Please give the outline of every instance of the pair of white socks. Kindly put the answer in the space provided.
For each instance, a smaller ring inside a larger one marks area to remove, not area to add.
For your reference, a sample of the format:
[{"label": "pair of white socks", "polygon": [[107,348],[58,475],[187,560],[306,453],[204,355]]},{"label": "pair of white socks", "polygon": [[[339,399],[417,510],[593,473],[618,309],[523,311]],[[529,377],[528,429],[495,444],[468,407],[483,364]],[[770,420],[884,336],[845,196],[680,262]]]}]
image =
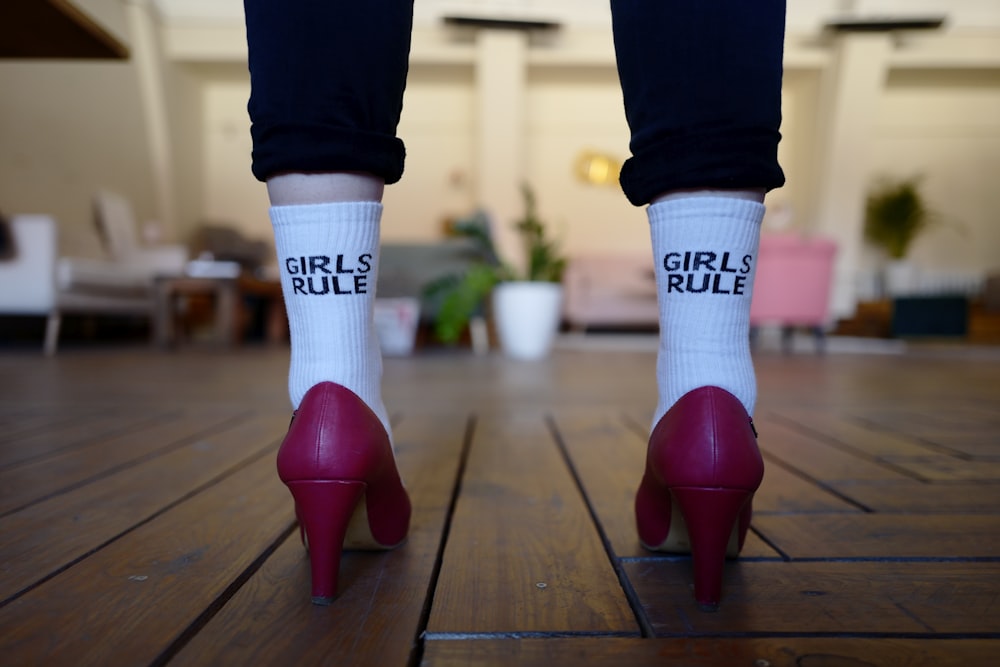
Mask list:
[{"label": "pair of white socks", "polygon": [[[702,386],[718,386],[738,396],[751,415],[756,397],[756,383],[749,347],[749,311],[764,206],[756,202],[727,196],[695,195],[667,199],[648,207],[657,284],[661,329],[656,373],[660,394],[653,424],[686,392]],[[376,413],[390,433],[388,418],[381,396],[382,359],[372,317],[377,273],[381,204],[376,202],[350,202],[271,207],[271,215],[292,342],[289,393],[296,408],[308,388],[324,380],[336,382],[357,393]]]}]

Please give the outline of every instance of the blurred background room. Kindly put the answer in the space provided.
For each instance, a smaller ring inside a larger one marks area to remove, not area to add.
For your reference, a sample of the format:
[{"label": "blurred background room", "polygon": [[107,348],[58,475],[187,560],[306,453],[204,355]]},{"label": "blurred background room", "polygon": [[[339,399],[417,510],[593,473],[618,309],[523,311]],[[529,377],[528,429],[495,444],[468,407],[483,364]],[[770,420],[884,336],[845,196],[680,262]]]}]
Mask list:
[{"label": "blurred background room", "polygon": [[[245,31],[240,0],[10,0],[0,11],[0,208],[5,220],[0,267],[0,345],[24,349],[157,340],[281,341],[284,333],[264,187],[251,176]],[[778,262],[760,284],[755,317],[765,345],[775,327],[792,336],[804,328],[844,338],[929,338],[988,344],[1000,342],[1000,224],[1000,4],[987,0],[792,0],[788,7],[781,158],[788,185],[769,194],[765,238]],[[416,346],[436,344],[433,326],[440,305],[427,286],[480,261],[454,234],[456,222],[484,213],[498,251],[515,264],[525,262],[514,223],[524,216],[523,185],[533,191],[539,218],[564,259],[562,329],[578,332],[651,331],[657,323],[644,211],[629,206],[617,185],[617,169],[628,154],[628,137],[617,80],[607,0],[417,0],[409,79],[400,134],[408,147],[406,177],[386,191],[381,297],[400,299],[385,304],[386,319],[420,317]],[[476,333],[484,308],[473,314],[473,331],[461,331],[460,342],[482,349],[496,333]]]}]

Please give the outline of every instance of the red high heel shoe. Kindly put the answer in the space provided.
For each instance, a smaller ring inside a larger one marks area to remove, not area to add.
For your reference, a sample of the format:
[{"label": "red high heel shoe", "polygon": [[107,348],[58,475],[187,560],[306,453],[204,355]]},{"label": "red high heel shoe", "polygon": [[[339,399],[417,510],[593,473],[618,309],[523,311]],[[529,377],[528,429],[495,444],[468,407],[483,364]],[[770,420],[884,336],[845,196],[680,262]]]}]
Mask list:
[{"label": "red high heel shoe", "polygon": [[635,507],[640,541],[649,550],[692,553],[696,601],[704,611],[716,611],[720,600],[723,565],[727,555],[735,557],[742,548],[752,515],[751,498],[763,479],[763,464],[752,422],[741,402],[729,392],[717,387],[702,387],[685,394],[659,421],[650,436],[645,473],[636,496]]},{"label": "red high heel shoe", "polygon": [[398,474],[389,438],[379,418],[356,394],[337,384],[324,382],[314,386],[307,392],[294,416],[276,457],[279,478],[287,485],[293,497],[302,538],[310,554],[313,604],[331,604],[336,595],[341,549],[392,549],[403,542],[408,531],[411,508],[409,499]]}]

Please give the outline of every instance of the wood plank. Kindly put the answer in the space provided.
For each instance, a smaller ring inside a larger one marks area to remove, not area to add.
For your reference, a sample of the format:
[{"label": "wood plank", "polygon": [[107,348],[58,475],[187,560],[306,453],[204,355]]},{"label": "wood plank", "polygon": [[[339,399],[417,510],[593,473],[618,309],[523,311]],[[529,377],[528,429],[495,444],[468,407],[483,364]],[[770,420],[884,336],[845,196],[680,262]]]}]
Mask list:
[{"label": "wood plank", "polygon": [[998,434],[1000,428],[994,427],[983,427],[982,432],[964,433],[938,433],[934,435],[934,442],[938,445],[968,457],[997,459],[1000,455],[1000,438]]},{"label": "wood plank", "polygon": [[54,416],[52,424],[11,440],[0,445],[0,469],[11,468],[29,461],[40,460],[63,451],[141,429],[174,416],[159,410],[143,410],[135,414],[125,415],[102,411],[87,415],[78,416],[68,420]]},{"label": "wood plank", "polygon": [[1000,515],[937,515],[932,517],[894,514],[858,514],[854,515],[756,516],[753,526],[791,558],[1000,558]]},{"label": "wood plank", "polygon": [[911,472],[915,477],[931,481],[946,481],[950,480],[973,481],[985,481],[1000,480],[1000,460],[975,460],[961,459],[943,454],[933,454],[917,457],[882,457],[885,461],[897,467]]},{"label": "wood plank", "polygon": [[110,471],[117,471],[191,440],[208,437],[237,415],[215,413],[179,415],[167,421],[154,422],[139,430],[122,433],[106,439],[95,440],[0,472],[0,515],[87,481]]},{"label": "wood plank", "polygon": [[635,527],[634,503],[635,493],[645,465],[646,442],[618,416],[602,412],[563,409],[553,415],[556,429],[612,549],[616,557],[647,554],[639,542]]},{"label": "wood plank", "polygon": [[484,639],[473,641],[432,640],[427,642],[422,667],[504,667],[515,664],[524,667],[551,667],[555,665],[572,665],[576,667],[605,667],[609,665],[626,665],[630,667],[662,667],[666,665],[683,665],[687,667],[731,667],[735,666],[780,667],[841,667],[963,667],[992,665],[1000,653],[1000,639],[862,639],[831,637],[804,638],[678,639],[588,638],[507,639]]},{"label": "wood plank", "polygon": [[944,434],[935,437],[935,443],[960,459],[972,459],[984,461],[1000,461],[1000,426],[983,426],[979,432]]},{"label": "wood plank", "polygon": [[[640,557],[652,555],[639,542],[635,525],[634,502],[635,494],[645,466],[646,438],[639,436],[630,420],[601,411],[563,409],[554,414],[554,424],[605,535],[617,557]],[[754,534],[749,533],[743,554],[749,557],[774,558],[780,556]],[[759,507],[755,495],[755,509]],[[841,502],[840,507],[849,506]]]},{"label": "wood plank", "polygon": [[760,489],[754,494],[753,503],[755,516],[764,514],[783,513],[826,513],[833,512],[856,513],[862,511],[860,507],[837,495],[827,488],[807,479],[787,468],[773,457],[766,455],[764,477]]},{"label": "wood plank", "polygon": [[93,411],[81,410],[73,411],[61,408],[57,411],[37,408],[5,406],[3,418],[0,418],[0,448],[9,443],[22,439],[26,436],[38,431],[52,428],[58,424],[63,424],[77,419],[95,416]]},{"label": "wood plank", "polygon": [[815,438],[836,441],[843,447],[859,451],[871,457],[918,456],[939,453],[939,449],[929,443],[906,436],[875,428],[870,424],[859,423],[852,415],[815,408],[798,408],[796,409],[781,409],[771,413],[779,420]]},{"label": "wood plank", "polygon": [[137,347],[77,348],[50,360],[25,355],[0,357],[0,374],[6,379],[0,388],[0,402],[74,410],[85,409],[122,414],[132,410],[169,412],[178,409],[214,407],[233,409],[256,407],[266,410],[279,409],[290,411],[287,392],[288,349],[267,350],[251,346],[225,353],[207,348],[185,350],[183,354],[169,354],[152,350],[144,343]]},{"label": "wood plank", "polygon": [[0,519],[0,560],[4,565],[0,570],[0,601],[13,596],[153,516],[158,512],[272,446],[287,427],[287,415],[266,415],[250,419],[207,439],[196,441],[162,456],[103,479],[100,484],[87,485],[36,504]]},{"label": "wood plank", "polygon": [[536,411],[570,406],[603,409],[616,405],[631,408],[656,405],[656,390],[652,354],[628,352],[596,353],[583,349],[560,349],[548,359],[529,363],[514,362],[496,353],[479,357],[466,350],[441,351],[432,348],[412,358],[386,358],[385,365],[384,399],[387,405],[423,413],[466,411],[482,415],[502,415],[519,410]]},{"label": "wood plank", "polygon": [[[882,407],[858,413],[860,417],[887,430],[909,437],[927,440],[933,442],[938,436],[958,434],[981,434],[987,429],[994,433],[1000,426],[1000,418],[995,411],[982,409],[959,401],[944,404],[940,401],[932,404],[908,405],[900,405],[887,408]],[[991,400],[997,400],[995,394]],[[954,381],[947,383],[954,386]],[[980,398],[986,397],[980,393]]]},{"label": "wood plank", "polygon": [[523,414],[482,418],[477,425],[456,508],[427,630],[431,634],[517,632],[639,633],[637,624],[579,491],[541,414]]},{"label": "wood plank", "polygon": [[826,483],[841,480],[894,480],[911,478],[901,471],[871,459],[860,456],[799,432],[772,418],[765,417],[755,418],[757,429],[760,434],[760,446],[763,451],[781,460],[788,466],[816,480]]},{"label": "wood plank", "polygon": [[[28,664],[43,654],[47,665],[99,665],[150,664],[225,593],[226,589],[263,553],[291,530],[294,519],[286,491],[276,477],[273,457],[265,456],[111,543],[18,599],[0,609],[0,627],[6,628],[0,639],[0,652],[10,664]],[[53,619],[59,619],[59,633],[53,633]]]},{"label": "wood plank", "polygon": [[699,612],[690,590],[691,570],[689,561],[665,559],[625,563],[625,569],[658,636],[709,634],[713,636],[788,633],[807,634],[830,633],[860,635],[957,633],[967,636],[973,633],[997,633],[1000,629],[1000,618],[995,608],[1000,591],[1000,563],[910,562],[770,562],[738,561],[726,566],[720,611],[711,614]]},{"label": "wood plank", "polygon": [[170,665],[269,664],[277,665],[364,664],[377,655],[379,665],[406,665],[419,633],[422,612],[427,601],[457,477],[467,420],[462,414],[448,416],[404,418],[394,429],[398,463],[414,507],[409,540],[399,549],[385,553],[346,553],[341,561],[341,594],[332,606],[319,609],[310,603],[308,560],[296,531],[270,558],[222,610],[177,655]]},{"label": "wood plank", "polygon": [[995,513],[1000,505],[1000,484],[962,484],[940,483],[929,484],[912,480],[899,480],[880,482],[835,482],[831,484],[839,492],[878,512],[908,512],[918,514],[963,513]]}]

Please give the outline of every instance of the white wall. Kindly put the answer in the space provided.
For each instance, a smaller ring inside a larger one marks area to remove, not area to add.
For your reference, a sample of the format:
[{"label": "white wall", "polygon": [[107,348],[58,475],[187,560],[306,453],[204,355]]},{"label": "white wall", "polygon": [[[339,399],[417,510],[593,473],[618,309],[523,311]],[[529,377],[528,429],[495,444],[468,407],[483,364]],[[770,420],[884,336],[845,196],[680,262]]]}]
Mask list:
[{"label": "white wall", "polygon": [[203,197],[202,218],[210,222],[233,224],[251,238],[270,239],[271,231],[268,215],[268,203],[265,186],[255,180],[250,171],[252,149],[246,106],[250,90],[249,79],[245,66],[231,65],[213,67],[200,71],[204,78],[201,113],[203,120],[202,165]]},{"label": "white wall", "polygon": [[941,222],[915,241],[911,257],[919,266],[949,269],[1000,270],[1000,146],[1000,69],[970,70],[901,70],[891,74],[882,98],[873,153],[872,176],[909,176],[922,173],[924,190],[929,205],[939,216]]},{"label": "white wall", "polygon": [[[110,189],[129,197],[139,226],[153,221],[166,241],[184,237],[202,213],[202,160],[200,156],[202,113],[199,103],[204,79],[193,75],[188,67],[166,60],[154,33],[154,59],[145,62],[136,56],[138,51],[125,7],[119,0],[87,0],[78,4],[132,50],[132,58],[121,61],[95,60],[0,60],[0,177],[0,211],[7,213],[48,213],[55,217],[59,226],[61,251],[67,255],[100,256],[103,252],[93,221],[92,200],[97,189]],[[173,187],[170,205],[176,219],[164,224],[158,198],[156,164],[152,149],[150,119],[141,82],[145,66],[156,68],[165,101],[166,130],[172,162],[168,166]]]},{"label": "white wall", "polygon": [[[781,210],[782,214],[792,216],[790,221],[783,220],[781,224],[790,224],[803,228],[810,228],[816,185],[815,145],[818,131],[820,72],[813,68],[786,68],[783,79],[781,141],[778,148],[778,158],[786,177],[786,185],[768,194],[766,201],[769,215]],[[764,222],[770,226],[770,217]]]},{"label": "white wall", "polygon": [[643,251],[648,244],[648,229],[643,212],[629,204],[618,186],[599,186],[580,182],[573,169],[581,151],[590,150],[622,160],[627,156],[629,136],[616,71],[613,66],[599,67],[535,67],[529,74],[527,103],[527,156],[526,179],[534,188],[541,218],[548,222],[566,250],[572,254]]},{"label": "white wall", "polygon": [[404,175],[401,181],[387,188],[384,201],[383,231],[385,238],[399,241],[440,239],[444,221],[448,218],[465,215],[476,206],[474,145],[475,109],[473,70],[469,65],[416,65],[411,67],[404,99],[404,111],[398,131],[406,146],[407,153]]},{"label": "white wall", "polygon": [[175,238],[186,239],[194,225],[205,216],[205,162],[203,158],[204,132],[205,125],[203,96],[205,92],[202,77],[189,66],[167,62],[164,65],[164,85],[168,108],[169,133],[171,138],[175,191],[174,197],[175,201],[174,210],[177,228],[171,232]]},{"label": "white wall", "polygon": [[101,252],[94,230],[91,203],[94,191],[105,186],[129,195],[141,220],[154,215],[146,138],[135,71],[129,62],[32,62],[0,61],[0,156],[0,209],[6,213],[49,213],[57,218],[64,252],[93,256]]}]

